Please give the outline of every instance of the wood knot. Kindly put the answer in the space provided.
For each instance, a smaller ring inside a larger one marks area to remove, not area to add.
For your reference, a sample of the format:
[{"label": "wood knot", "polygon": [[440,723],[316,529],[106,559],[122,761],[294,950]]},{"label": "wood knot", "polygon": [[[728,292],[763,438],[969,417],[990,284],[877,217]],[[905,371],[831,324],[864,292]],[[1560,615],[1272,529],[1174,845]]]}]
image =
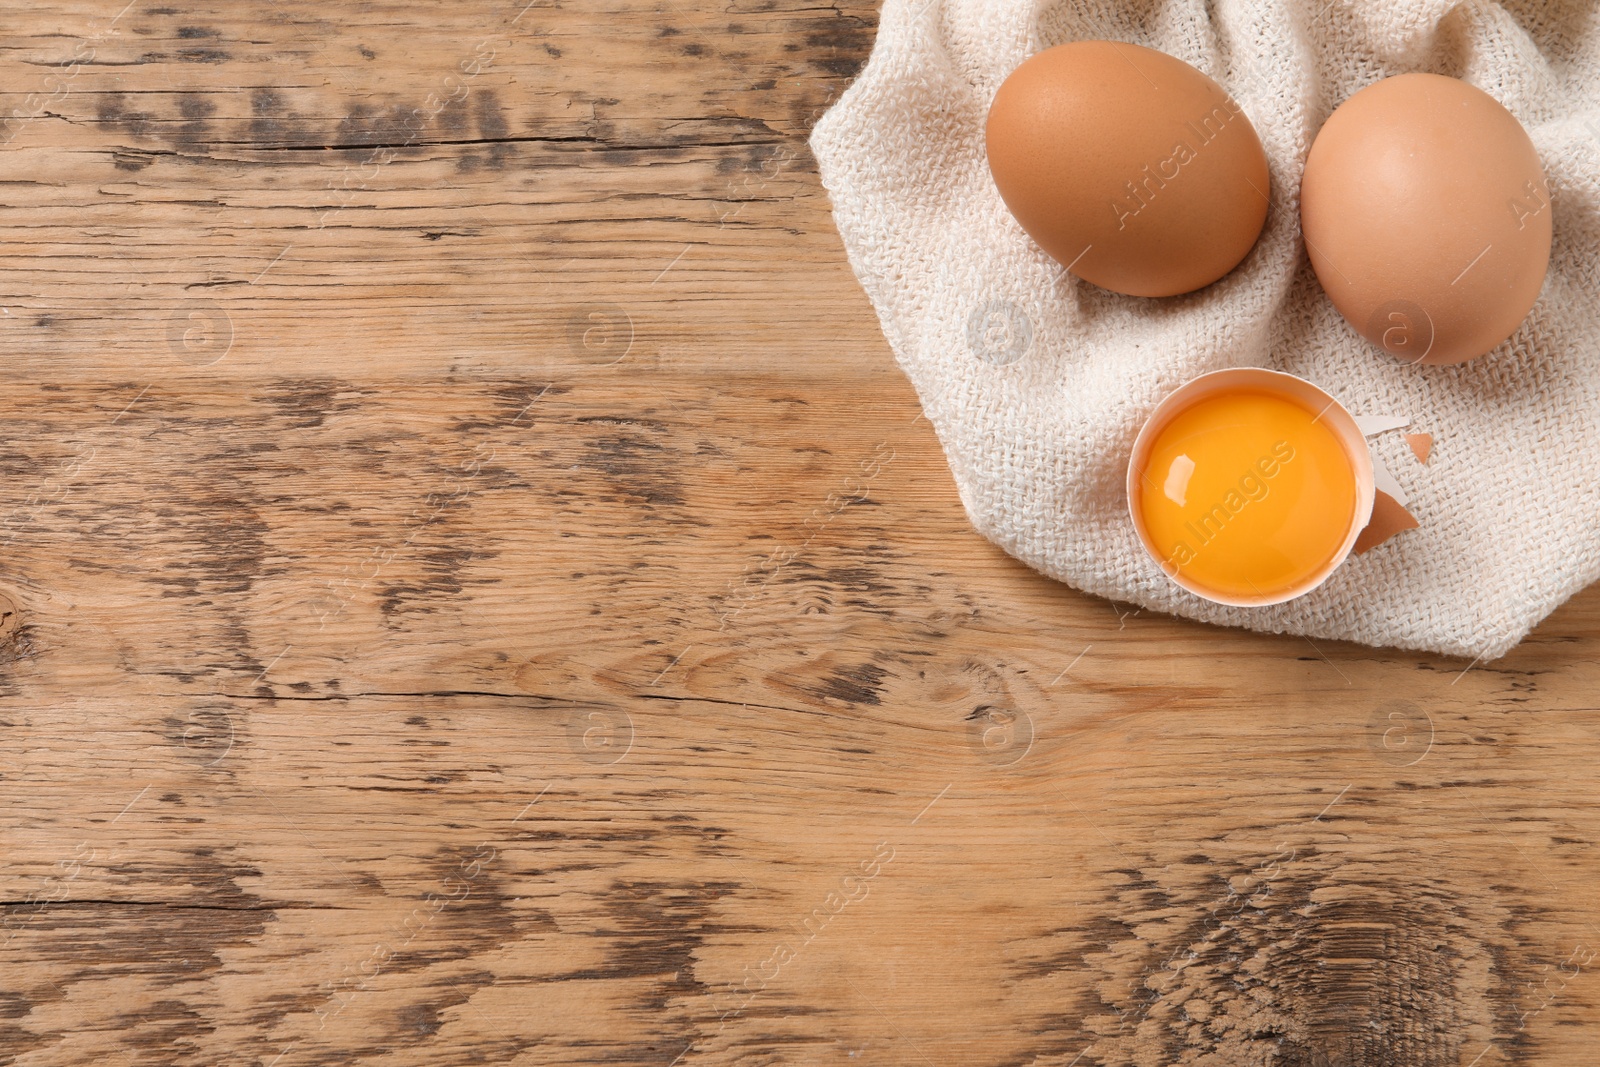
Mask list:
[{"label": "wood knot", "polygon": [[3,592],[0,592],[0,646],[9,646],[14,644],[20,631],[22,619],[20,610],[15,600]]},{"label": "wood knot", "polygon": [[[1105,949],[1084,955],[1083,962],[1100,973],[1095,993],[1083,1007],[1088,1044],[1084,1064],[1125,1067],[1156,1062],[1224,1067],[1455,1067],[1496,1037],[1516,1031],[1517,993],[1509,965],[1525,955],[1512,931],[1514,920],[1490,894],[1470,895],[1423,870],[1393,863],[1351,862],[1290,848],[1255,865],[1209,859],[1130,872],[1113,908],[1094,930]],[[1520,1058],[1515,1043],[1500,1042],[1501,1062]]]},{"label": "wood knot", "polygon": [[934,697],[941,703],[952,704],[963,712],[967,754],[991,768],[1010,768],[1018,766],[1031,752],[1035,743],[1037,727],[1031,709],[1042,711],[1048,707],[1046,696],[1027,675],[1003,663],[992,663],[964,657],[950,670],[944,670],[935,681]]}]

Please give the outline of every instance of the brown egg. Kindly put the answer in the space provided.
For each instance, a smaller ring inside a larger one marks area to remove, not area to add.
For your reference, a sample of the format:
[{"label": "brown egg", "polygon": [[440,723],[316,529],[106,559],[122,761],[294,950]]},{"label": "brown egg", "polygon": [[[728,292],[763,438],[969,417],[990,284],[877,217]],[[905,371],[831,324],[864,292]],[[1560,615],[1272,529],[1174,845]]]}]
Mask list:
[{"label": "brown egg", "polygon": [[1357,92],[1336,109],[1316,137],[1305,166],[1302,187],[1302,227],[1314,271],[1338,310],[1368,340],[1408,363],[1459,363],[1486,353],[1513,333],[1537,299],[1549,262],[1552,232],[1548,190],[1540,160],[1526,131],[1492,96],[1458,79],[1414,72],[1387,78]]},{"label": "brown egg", "polygon": [[1109,41],[1082,41],[1052,47],[1027,59],[1001,84],[987,116],[986,141],[990,168],[1001,196],[1024,230],[1047,252],[1080,278],[1116,292],[1141,296],[1169,296],[1201,288],[1228,273],[1252,249],[1268,213],[1270,188],[1266,157],[1251,123],[1217,83],[1173,56],[1136,45]]}]

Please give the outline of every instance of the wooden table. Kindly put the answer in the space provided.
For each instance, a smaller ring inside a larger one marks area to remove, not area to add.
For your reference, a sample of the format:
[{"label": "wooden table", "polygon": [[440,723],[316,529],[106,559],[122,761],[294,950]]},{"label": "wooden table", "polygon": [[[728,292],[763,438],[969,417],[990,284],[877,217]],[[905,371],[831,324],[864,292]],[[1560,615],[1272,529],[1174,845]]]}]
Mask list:
[{"label": "wooden table", "polygon": [[48,0],[0,13],[4,144],[4,653],[0,1064],[418,1064],[1393,1065],[1593,1064],[1600,1028],[1596,758],[1600,756],[1600,593],[1580,594],[1504,660],[1481,663],[1209,628],[1085,596],[1033,574],[969,529],[938,446],[846,263],[805,137],[870,52],[873,4],[665,0],[322,4]]}]

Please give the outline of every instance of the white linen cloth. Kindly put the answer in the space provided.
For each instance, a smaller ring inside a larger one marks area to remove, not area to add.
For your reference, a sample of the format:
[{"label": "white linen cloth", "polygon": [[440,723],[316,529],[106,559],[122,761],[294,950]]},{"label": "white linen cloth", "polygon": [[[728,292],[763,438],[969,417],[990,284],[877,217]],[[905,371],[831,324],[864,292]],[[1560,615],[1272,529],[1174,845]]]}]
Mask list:
[{"label": "white linen cloth", "polygon": [[[1293,0],[1069,0],[884,0],[876,44],[859,76],[815,126],[810,142],[850,261],[943,446],[967,514],[978,531],[1025,564],[1087,592],[1209,622],[1487,659],[1501,657],[1550,611],[1600,575],[1600,55],[1600,23],[1585,0]],[[1407,366],[1367,343],[1343,320],[1320,288],[1303,251],[1298,222],[1298,178],[1317,129],[1339,103],[1376,79],[1411,70],[1458,76],[1492,94],[1525,125],[1542,157],[1550,188],[1555,243],[1546,284],[1529,318],[1505,344],[1467,365]],[[1075,39],[1117,39],[1172,53],[1220,82],[1249,116],[1270,159],[1274,206],[1257,247],[1229,276],[1195,294],[1156,300],[1115,295],[1072,278],[1031,241],[1007,211],[989,175],[982,136],[988,106],[1004,77],[1036,50]],[[1235,366],[1268,366],[1313,380],[1357,415],[1406,415],[1435,441],[1428,465],[1419,464],[1398,432],[1372,438],[1374,455],[1403,486],[1421,526],[1345,563],[1315,592],[1276,607],[1232,608],[1211,604],[1174,586],[1139,544],[1126,509],[1125,465],[1137,428],[1165,393],[1204,371]]]}]

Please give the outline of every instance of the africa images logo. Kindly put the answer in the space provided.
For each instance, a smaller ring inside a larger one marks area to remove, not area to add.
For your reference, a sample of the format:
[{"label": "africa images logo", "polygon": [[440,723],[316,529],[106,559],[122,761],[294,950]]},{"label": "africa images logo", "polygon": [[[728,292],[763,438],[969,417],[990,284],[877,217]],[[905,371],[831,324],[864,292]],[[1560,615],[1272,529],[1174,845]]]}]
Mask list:
[{"label": "africa images logo", "polygon": [[1125,181],[1126,201],[1113,198],[1109,203],[1118,221],[1118,231],[1125,229],[1128,220],[1136,216],[1153,201],[1158,191],[1180,176],[1183,167],[1198,158],[1199,150],[1220,136],[1227,124],[1244,112],[1230,97],[1224,105],[1214,108],[1197,122],[1188,120],[1184,125],[1195,134],[1196,145],[1181,139],[1174,147],[1170,155],[1153,166],[1146,164],[1141,170],[1143,177],[1140,181]]},{"label": "africa images logo", "polygon": [[[1294,460],[1296,452],[1286,440],[1273,444],[1272,453],[1259,459],[1238,478],[1238,488],[1228,490],[1218,502],[1202,513],[1197,521],[1186,521],[1185,528],[1195,539],[1197,547],[1192,548],[1186,540],[1178,540],[1165,560],[1174,573],[1197,558],[1198,551],[1216,539],[1229,522],[1251,503],[1265,499],[1270,491],[1269,481],[1281,473],[1283,466]],[[1171,482],[1176,474],[1185,484],[1195,465],[1186,455],[1175,457],[1169,477],[1168,496],[1172,495]],[[1181,470],[1181,463],[1187,463],[1188,470]]]}]

